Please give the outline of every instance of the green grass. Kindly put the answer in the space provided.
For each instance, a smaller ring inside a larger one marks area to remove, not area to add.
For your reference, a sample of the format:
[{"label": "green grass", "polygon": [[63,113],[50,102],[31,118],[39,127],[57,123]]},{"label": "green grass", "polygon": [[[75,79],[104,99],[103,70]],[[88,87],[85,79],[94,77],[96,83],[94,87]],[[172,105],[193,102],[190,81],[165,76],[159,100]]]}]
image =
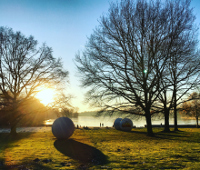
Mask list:
[{"label": "green grass", "polygon": [[[0,169],[44,169],[48,170],[55,169],[199,169],[200,165],[200,129],[195,128],[187,129],[179,129],[182,131],[167,133],[160,132],[162,129],[157,128],[153,129],[155,133],[155,137],[148,137],[146,134],[146,129],[134,129],[133,131],[129,132],[118,131],[114,129],[100,129],[84,130],[76,129],[72,137],[67,140],[58,140],[53,136],[51,132],[23,133],[19,133],[17,137],[11,137],[6,134],[0,134]],[[38,162],[33,160],[38,159]]]}]

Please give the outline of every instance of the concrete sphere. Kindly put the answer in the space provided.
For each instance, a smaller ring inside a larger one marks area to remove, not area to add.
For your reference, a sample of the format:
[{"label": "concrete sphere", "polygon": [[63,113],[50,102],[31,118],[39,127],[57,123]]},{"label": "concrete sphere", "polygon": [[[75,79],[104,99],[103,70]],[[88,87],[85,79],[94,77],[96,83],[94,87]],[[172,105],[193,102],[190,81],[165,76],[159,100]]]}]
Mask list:
[{"label": "concrete sphere", "polygon": [[69,138],[73,133],[75,129],[74,123],[73,122],[70,118],[66,117],[59,117],[61,118],[57,118],[54,122],[52,126],[52,132],[55,137],[59,139]]},{"label": "concrete sphere", "polygon": [[120,121],[120,130],[127,131],[131,131],[133,127],[133,123],[132,120],[128,119],[129,118],[124,118],[124,119]]},{"label": "concrete sphere", "polygon": [[117,118],[114,123],[114,126],[116,130],[120,130],[120,123],[122,119],[123,118]]}]

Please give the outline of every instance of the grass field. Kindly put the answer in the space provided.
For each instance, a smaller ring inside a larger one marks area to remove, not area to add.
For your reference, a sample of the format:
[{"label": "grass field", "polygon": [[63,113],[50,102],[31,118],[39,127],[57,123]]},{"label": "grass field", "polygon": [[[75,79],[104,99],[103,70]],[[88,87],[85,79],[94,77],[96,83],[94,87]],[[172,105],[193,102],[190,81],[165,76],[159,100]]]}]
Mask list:
[{"label": "grass field", "polygon": [[67,140],[58,140],[53,136],[51,132],[23,133],[19,133],[16,137],[12,137],[7,134],[0,134],[0,169],[20,169],[24,170],[31,169],[44,169],[48,170],[55,169],[200,169],[200,129],[195,128],[187,129],[182,129],[178,132],[166,133],[161,132],[162,129],[154,127],[155,137],[150,137],[146,136],[146,129],[134,129],[130,132],[118,131],[114,129],[92,129],[90,130],[76,129],[72,137]]}]

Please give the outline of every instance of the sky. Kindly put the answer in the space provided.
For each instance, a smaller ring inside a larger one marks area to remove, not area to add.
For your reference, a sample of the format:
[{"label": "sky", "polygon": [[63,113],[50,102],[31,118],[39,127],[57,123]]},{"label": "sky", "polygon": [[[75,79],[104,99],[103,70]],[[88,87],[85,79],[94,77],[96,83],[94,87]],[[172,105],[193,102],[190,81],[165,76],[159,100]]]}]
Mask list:
[{"label": "sky", "polygon": [[[95,109],[90,107],[87,103],[84,103],[84,95],[87,91],[79,86],[81,85],[80,78],[78,76],[74,60],[77,53],[83,51],[88,37],[93,33],[93,31],[99,24],[100,17],[108,12],[110,2],[118,0],[0,0],[0,26],[5,26],[11,28],[15,31],[19,31],[26,36],[32,35],[40,44],[45,43],[53,49],[53,54],[55,58],[62,58],[63,64],[65,70],[69,71],[69,80],[70,84],[66,86],[66,92],[74,96],[72,100],[72,104],[74,107],[78,107],[80,112]],[[198,26],[200,22],[200,0],[192,0],[191,5],[194,9],[194,13],[196,16],[196,22]]]}]

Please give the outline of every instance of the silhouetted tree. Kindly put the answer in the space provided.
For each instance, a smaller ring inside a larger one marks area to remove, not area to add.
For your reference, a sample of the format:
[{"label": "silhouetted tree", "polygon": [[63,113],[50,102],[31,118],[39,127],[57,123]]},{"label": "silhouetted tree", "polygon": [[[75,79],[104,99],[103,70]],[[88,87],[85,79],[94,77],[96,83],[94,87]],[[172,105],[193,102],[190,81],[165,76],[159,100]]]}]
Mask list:
[{"label": "silhouetted tree", "polygon": [[168,10],[167,12],[170,19],[168,25],[169,26],[165,28],[169,31],[170,35],[168,38],[167,45],[165,46],[168,50],[168,62],[164,76],[161,85],[161,86],[166,88],[161,94],[161,104],[162,102],[164,107],[165,121],[165,131],[169,131],[169,113],[172,108],[174,108],[174,131],[178,130],[177,123],[177,106],[182,103],[181,99],[191,90],[199,83],[199,60],[200,62],[198,51],[196,50],[198,42],[197,39],[197,29],[194,23],[195,17],[191,8],[190,7],[190,0],[186,0],[182,1],[176,0],[178,1],[168,1]]},{"label": "silhouetted tree", "polygon": [[200,115],[200,94],[196,92],[193,92],[189,97],[187,102],[185,102],[181,105],[180,109],[180,113],[189,117],[194,117],[196,120],[196,127],[198,127],[198,123]]},{"label": "silhouetted tree", "polygon": [[23,115],[18,109],[20,105],[30,98],[36,94],[41,86],[48,85],[52,86],[57,87],[63,82],[64,82],[66,77],[68,77],[68,72],[63,70],[61,59],[55,59],[52,55],[52,49],[44,44],[38,48],[37,46],[37,42],[32,36],[26,37],[19,32],[15,32],[10,28],[0,27],[0,92],[4,97],[4,102],[6,102],[6,106],[8,111],[3,113],[8,115],[11,126],[11,133],[16,133],[16,125]]},{"label": "silhouetted tree", "polygon": [[[91,87],[87,94],[88,100],[108,111],[117,111],[144,116],[146,117],[147,131],[149,135],[153,135],[151,120],[152,114],[156,113],[156,109],[158,105],[158,98],[163,91],[168,89],[169,84],[167,83],[161,85],[162,81],[169,78],[165,74],[169,75],[168,69],[173,57],[177,56],[185,55],[186,50],[182,50],[186,47],[184,40],[188,39],[184,37],[187,32],[190,20],[192,19],[189,12],[190,9],[185,6],[190,3],[188,0],[180,1],[179,0],[162,2],[158,0],[154,1],[139,0],[135,1],[129,0],[122,0],[121,3],[112,3],[110,7],[108,15],[101,17],[99,25],[89,39],[84,52],[76,56],[77,67],[82,76],[82,83],[83,87]],[[180,22],[174,19],[181,19]],[[185,28],[182,24],[186,24]],[[178,10],[177,13],[173,11]],[[182,36],[183,41],[180,40]],[[178,43],[181,47],[179,49]]]}]

